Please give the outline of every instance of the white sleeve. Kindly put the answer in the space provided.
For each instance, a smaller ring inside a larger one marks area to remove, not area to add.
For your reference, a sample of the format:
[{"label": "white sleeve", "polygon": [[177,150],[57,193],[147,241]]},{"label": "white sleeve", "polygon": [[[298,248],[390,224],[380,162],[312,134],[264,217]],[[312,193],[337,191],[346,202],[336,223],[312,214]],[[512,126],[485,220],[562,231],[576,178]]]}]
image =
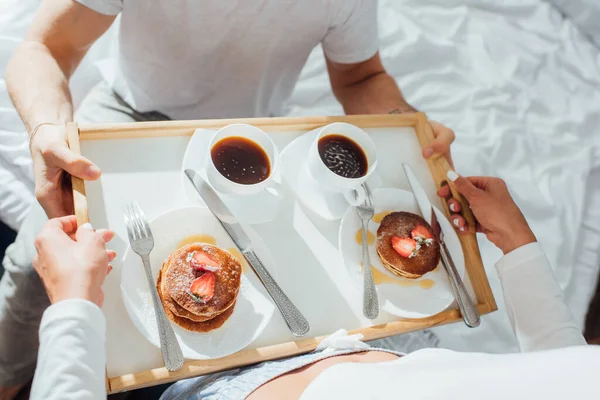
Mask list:
[{"label": "white sleeve", "polygon": [[377,18],[377,0],[338,0],[336,9],[332,10],[330,27],[323,40],[322,44],[326,57],[333,62],[348,64],[362,62],[372,57],[377,51],[379,46]]},{"label": "white sleeve", "polygon": [[40,399],[47,400],[72,399],[85,400],[106,399],[105,374],[106,363],[105,348],[105,318],[99,307],[86,300],[73,299],[59,302],[51,306],[43,314],[40,329],[40,345],[36,370],[32,386],[30,398],[34,400]]},{"label": "white sleeve", "polygon": [[564,300],[562,292],[554,276],[548,261],[540,245],[536,242],[521,247],[505,255],[496,265],[502,286],[508,315],[521,350],[524,352],[587,344],[582,334]]},{"label": "white sleeve", "polygon": [[85,6],[99,13],[107,15],[117,15],[122,11],[123,7],[123,0],[75,0]]}]

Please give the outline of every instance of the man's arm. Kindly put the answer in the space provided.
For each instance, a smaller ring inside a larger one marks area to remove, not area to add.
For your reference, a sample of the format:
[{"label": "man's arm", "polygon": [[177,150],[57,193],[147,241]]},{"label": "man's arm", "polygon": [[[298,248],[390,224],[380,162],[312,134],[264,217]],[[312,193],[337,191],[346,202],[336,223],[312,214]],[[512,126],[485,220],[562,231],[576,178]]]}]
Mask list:
[{"label": "man's arm", "polygon": [[62,178],[65,172],[83,179],[93,180],[100,176],[100,170],[87,159],[70,151],[67,144],[64,123],[73,120],[73,107],[68,86],[69,79],[93,42],[103,34],[116,18],[98,13],[72,0],[43,0],[24,41],[18,48],[7,66],[6,79],[9,93],[14,104],[31,135],[36,128],[35,137],[31,137],[31,147],[34,169],[36,197],[50,218],[72,213],[72,198],[62,185]]},{"label": "man's arm", "polygon": [[327,59],[327,66],[333,91],[336,97],[343,107],[346,114],[386,114],[396,110],[400,112],[416,112],[415,108],[410,105],[404,98],[394,79],[385,71],[378,52],[371,58],[363,62],[351,64],[344,64],[336,63]]},{"label": "man's arm", "polygon": [[24,41],[18,48],[7,66],[6,76],[8,91],[29,132],[37,125],[44,122],[64,123],[73,120],[73,108],[68,85],[69,79],[90,47],[111,25],[115,17],[100,14],[72,0],[45,0],[41,4]]},{"label": "man's arm", "polygon": [[[413,112],[418,111],[406,101],[394,79],[388,74],[383,66],[378,51],[374,56],[364,62],[346,64],[333,62],[326,57],[328,71],[333,92],[338,100],[342,105],[346,114],[379,114]],[[450,146],[455,138],[454,131],[434,121],[429,121],[436,139],[430,146],[423,149],[422,153],[423,157],[428,158],[435,154],[445,156],[452,165]]]}]

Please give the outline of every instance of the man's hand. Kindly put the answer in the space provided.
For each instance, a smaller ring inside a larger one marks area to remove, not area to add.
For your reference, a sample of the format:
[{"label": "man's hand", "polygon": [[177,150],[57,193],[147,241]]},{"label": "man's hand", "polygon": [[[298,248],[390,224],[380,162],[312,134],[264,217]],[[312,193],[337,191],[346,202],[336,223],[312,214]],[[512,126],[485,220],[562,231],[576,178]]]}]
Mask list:
[{"label": "man's hand", "polygon": [[423,149],[422,151],[422,155],[426,160],[434,155],[443,155],[453,168],[453,163],[450,148],[451,145],[455,139],[455,134],[451,129],[435,121],[429,121],[432,128],[435,139],[430,146]]},{"label": "man's hand", "polygon": [[70,189],[70,181],[66,179],[68,174],[87,180],[95,180],[101,175],[100,169],[83,156],[74,153],[69,149],[66,138],[66,131],[64,126],[44,125],[39,128],[32,141],[31,146],[34,170],[36,198],[44,209],[49,218],[54,218],[72,214],[73,210],[72,194]]},{"label": "man's hand", "polygon": [[[505,183],[502,179],[491,177],[460,177],[453,171],[448,171],[448,177],[453,183],[458,191],[466,198],[477,221],[477,230],[485,234],[487,238],[506,254],[517,248],[529,243],[536,241],[536,237],[531,230],[525,218],[511,196]],[[448,200],[449,209],[455,213],[451,217],[452,222],[460,232],[466,232],[465,219],[458,213],[462,210],[460,203],[452,198]],[[438,195],[443,198],[451,197],[450,187],[446,185],[438,190]]]},{"label": "man's hand", "polygon": [[55,303],[67,299],[83,299],[91,301],[101,307],[105,298],[101,287],[107,274],[110,270],[109,262],[115,258],[116,252],[105,249],[105,243],[111,240],[115,234],[108,230],[93,231],[90,224],[86,224],[78,228],[75,215],[49,220],[34,241],[38,254],[34,260],[33,264],[44,284],[51,302]]},{"label": "man's hand", "polygon": [[[394,79],[385,71],[378,51],[373,57],[360,63],[344,64],[334,62],[326,58],[327,67],[333,92],[342,105],[346,114],[379,114],[394,113],[417,112],[404,98]],[[423,149],[423,157],[427,159],[435,155],[444,155],[448,161],[452,165],[450,146],[454,140],[455,136],[453,131],[437,122],[430,121],[435,138],[431,146]]]}]

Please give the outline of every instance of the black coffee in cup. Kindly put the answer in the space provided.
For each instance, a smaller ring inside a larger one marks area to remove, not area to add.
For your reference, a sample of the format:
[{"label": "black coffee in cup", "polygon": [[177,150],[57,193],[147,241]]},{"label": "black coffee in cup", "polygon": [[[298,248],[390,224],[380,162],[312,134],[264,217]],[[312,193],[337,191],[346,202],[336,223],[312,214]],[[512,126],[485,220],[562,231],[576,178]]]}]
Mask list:
[{"label": "black coffee in cup", "polygon": [[270,174],[270,163],[268,155],[262,147],[255,142],[244,137],[231,136],[220,140],[214,144],[211,150],[211,157],[214,165],[221,175],[236,183],[249,185],[261,182],[268,178]]},{"label": "black coffee in cup", "polygon": [[322,137],[318,142],[318,150],[320,157],[323,162],[331,171],[340,176],[346,178],[359,178],[367,174],[368,168],[368,164],[367,157],[363,149],[355,142],[351,139],[343,135],[331,134]]}]

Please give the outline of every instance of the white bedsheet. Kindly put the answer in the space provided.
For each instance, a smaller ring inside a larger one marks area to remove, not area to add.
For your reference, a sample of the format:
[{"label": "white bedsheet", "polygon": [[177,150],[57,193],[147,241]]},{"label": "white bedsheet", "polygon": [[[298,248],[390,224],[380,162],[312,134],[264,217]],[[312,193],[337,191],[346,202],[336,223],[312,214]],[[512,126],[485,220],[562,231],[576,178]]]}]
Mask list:
[{"label": "white bedsheet", "polygon": [[[411,1],[380,0],[380,31],[382,56],[387,69],[397,79],[409,102],[456,130],[457,138],[453,151],[457,170],[465,175],[498,175],[506,180],[548,256],[574,315],[581,325],[598,273],[600,242],[600,211],[593,206],[600,203],[600,50],[569,21],[543,0],[508,0],[501,3],[491,0],[463,0]],[[25,205],[32,200],[31,167],[28,158],[20,121],[11,107],[2,80],[0,89],[0,218],[8,218],[13,225],[18,225]],[[482,236],[479,244],[500,311],[485,317],[480,328],[471,330],[460,324],[436,328],[444,346],[455,350],[505,352],[518,350],[503,306],[500,286],[493,265],[501,254]],[[321,51],[317,49],[311,56],[288,106],[289,115],[339,114],[342,110],[331,94]],[[10,0],[12,14],[0,16],[0,71],[20,37],[37,0]],[[72,85],[80,97],[99,76],[89,65],[107,53],[107,41],[95,47]],[[11,186],[15,192],[8,194],[4,182],[14,175]]]}]

